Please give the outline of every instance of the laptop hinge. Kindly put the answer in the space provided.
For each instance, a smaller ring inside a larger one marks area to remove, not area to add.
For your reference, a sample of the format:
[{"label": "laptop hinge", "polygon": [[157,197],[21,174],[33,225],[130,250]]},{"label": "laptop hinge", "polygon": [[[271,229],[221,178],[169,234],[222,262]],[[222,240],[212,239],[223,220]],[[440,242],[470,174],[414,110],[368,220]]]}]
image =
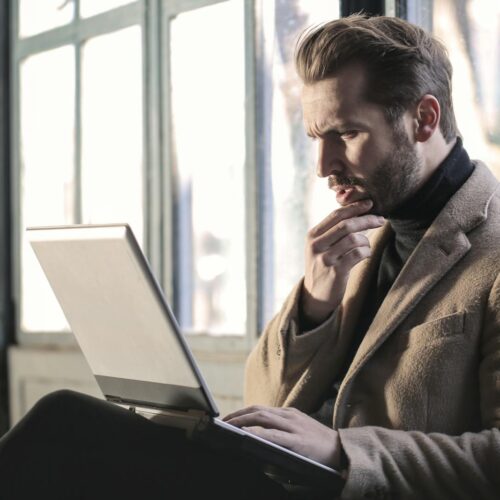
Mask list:
[{"label": "laptop hinge", "polygon": [[211,421],[211,417],[204,411],[195,409],[190,409],[185,411],[181,410],[159,409],[138,406],[121,403],[114,403],[129,411],[142,416],[156,423],[185,430],[189,436],[195,431],[201,431]]}]

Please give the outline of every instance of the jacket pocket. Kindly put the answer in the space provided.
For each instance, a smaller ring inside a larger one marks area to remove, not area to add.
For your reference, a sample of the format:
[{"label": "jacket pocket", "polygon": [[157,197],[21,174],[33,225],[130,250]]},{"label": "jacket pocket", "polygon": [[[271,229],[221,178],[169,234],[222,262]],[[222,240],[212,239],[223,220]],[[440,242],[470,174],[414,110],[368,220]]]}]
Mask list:
[{"label": "jacket pocket", "polygon": [[476,387],[472,360],[474,353],[469,337],[465,335],[467,314],[463,311],[438,318],[397,333],[395,352],[387,349],[386,357],[394,360],[385,385],[385,400],[391,402],[390,420],[399,428],[412,428],[430,432],[449,432],[458,429],[469,417],[464,417],[467,401],[476,402],[470,387]]},{"label": "jacket pocket", "polygon": [[466,315],[465,311],[461,311],[423,323],[403,332],[399,335],[400,347],[404,349],[413,347],[420,344],[463,335]]}]

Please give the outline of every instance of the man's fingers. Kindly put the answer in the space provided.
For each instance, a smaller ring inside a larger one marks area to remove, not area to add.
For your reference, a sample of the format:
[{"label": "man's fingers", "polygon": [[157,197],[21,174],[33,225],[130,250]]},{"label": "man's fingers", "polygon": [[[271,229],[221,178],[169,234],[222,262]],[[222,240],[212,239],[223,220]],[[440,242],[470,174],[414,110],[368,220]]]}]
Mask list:
[{"label": "man's fingers", "polygon": [[322,258],[323,263],[327,266],[331,266],[341,260],[344,255],[356,248],[365,247],[369,249],[370,245],[368,238],[363,233],[350,233],[343,238],[323,253]]},{"label": "man's fingers", "polygon": [[244,427],[243,430],[281,446],[289,449],[293,449],[296,439],[294,435],[288,432],[276,429],[269,429],[257,426],[253,426],[249,427]]},{"label": "man's fingers", "polygon": [[364,214],[373,206],[373,202],[369,199],[361,200],[337,209],[331,213],[324,219],[309,231],[309,237],[316,238],[343,220],[358,217]]},{"label": "man's fingers", "polygon": [[265,428],[271,428],[283,430],[291,433],[295,429],[293,418],[294,412],[284,408],[269,408],[263,407],[255,411],[245,412],[247,413],[237,412],[227,416],[224,420],[232,425],[239,427],[250,427],[257,426]]},{"label": "man's fingers", "polygon": [[265,411],[271,413],[279,415],[285,418],[289,417],[300,412],[294,408],[288,407],[271,407],[260,405],[252,405],[235,411],[223,417],[223,421],[228,421],[233,418],[249,414]]},{"label": "man's fingers", "polygon": [[223,417],[223,421],[228,421],[233,418],[250,413],[252,413],[263,409],[267,407],[256,405],[252,405],[254,406],[245,407],[235,411]]},{"label": "man's fingers", "polygon": [[251,406],[245,407],[235,411],[227,415],[223,419],[224,421],[228,421],[231,419],[245,415],[250,414],[266,411],[278,413],[283,410],[286,410],[283,408],[269,407],[261,405],[253,405]]},{"label": "man's fingers", "polygon": [[357,247],[350,251],[340,257],[340,265],[345,267],[346,269],[350,269],[371,255],[371,248],[367,247]]},{"label": "man's fingers", "polygon": [[276,414],[265,412],[259,412],[245,415],[243,415],[229,420],[226,422],[239,428],[246,427],[254,427],[256,426],[268,429],[276,429],[288,432],[293,432],[295,427],[291,421]]},{"label": "man's fingers", "polygon": [[312,249],[314,253],[320,253],[325,251],[349,235],[377,228],[383,225],[385,220],[381,217],[373,215],[363,215],[361,216],[341,221],[335,226],[331,228],[318,237],[311,243]]}]

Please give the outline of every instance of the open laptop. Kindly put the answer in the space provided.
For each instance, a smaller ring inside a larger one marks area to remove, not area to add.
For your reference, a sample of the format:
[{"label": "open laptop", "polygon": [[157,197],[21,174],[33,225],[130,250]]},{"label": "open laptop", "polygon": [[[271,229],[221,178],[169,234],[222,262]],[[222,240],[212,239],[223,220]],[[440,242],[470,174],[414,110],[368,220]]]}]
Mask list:
[{"label": "open laptop", "polygon": [[242,454],[257,461],[268,475],[287,484],[318,488],[335,492],[342,487],[343,479],[337,471],[242,430],[219,419],[219,411],[159,286],[129,226],[124,224],[40,227],[28,228],[29,240],[98,384],[106,399],[163,424],[184,429],[192,439],[201,439],[214,448],[225,448],[229,453]]}]

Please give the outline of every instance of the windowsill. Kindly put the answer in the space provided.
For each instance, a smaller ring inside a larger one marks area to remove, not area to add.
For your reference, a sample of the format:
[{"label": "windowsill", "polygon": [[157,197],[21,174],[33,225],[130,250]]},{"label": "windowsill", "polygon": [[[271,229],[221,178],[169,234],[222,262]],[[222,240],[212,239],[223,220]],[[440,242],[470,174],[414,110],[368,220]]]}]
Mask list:
[{"label": "windowsill", "polygon": [[[201,359],[214,359],[220,355],[221,359],[231,361],[244,361],[256,342],[247,335],[213,335],[202,333],[186,334],[184,337],[195,356]],[[17,332],[18,347],[33,348],[51,350],[80,350],[74,335],[70,332]]]}]

